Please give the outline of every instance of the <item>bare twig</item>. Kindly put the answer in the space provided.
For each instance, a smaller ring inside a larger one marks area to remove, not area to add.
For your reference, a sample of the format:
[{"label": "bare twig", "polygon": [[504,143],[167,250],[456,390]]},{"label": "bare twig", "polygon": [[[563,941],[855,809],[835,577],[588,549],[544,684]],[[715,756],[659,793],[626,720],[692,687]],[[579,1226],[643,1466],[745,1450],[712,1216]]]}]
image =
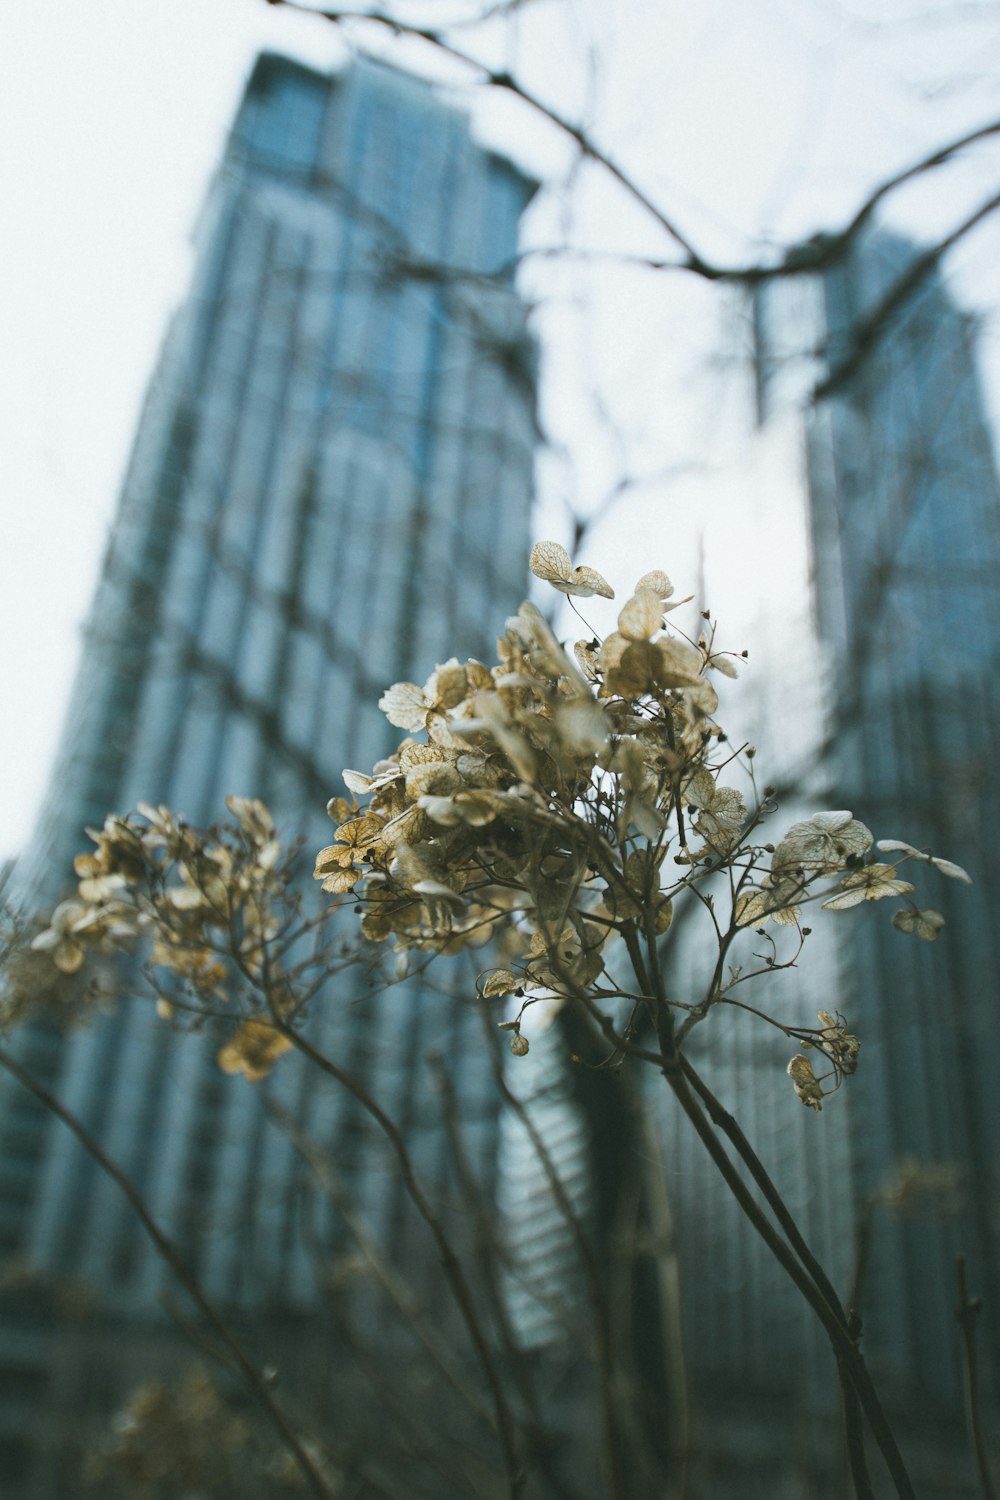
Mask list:
[{"label": "bare twig", "polygon": [[950,234],[918,256],[869,315],[853,329],[848,351],[816,386],[813,393],[814,400],[821,400],[835,393],[855,374],[881,337],[891,319],[918,293],[924,280],[949,250],[974,227],[1000,207],[1000,193],[990,197],[956,227]]},{"label": "bare twig", "polygon": [[322,1071],[346,1089],[375,1121],[389,1142],[397,1159],[406,1191],[429,1229],[437,1247],[443,1268],[492,1394],[497,1430],[506,1460],[509,1500],[517,1500],[523,1492],[526,1477],[518,1454],[516,1428],[498,1369],[477,1312],[470,1288],[458,1257],[417,1176],[399,1128],[375,1100],[353,1076],[320,1051],[300,1033],[274,1014],[273,1025]]},{"label": "bare twig", "polygon": [[232,1357],[243,1378],[266,1413],[296,1463],[312,1493],[322,1500],[334,1500],[334,1492],[316,1466],[262,1377],[215,1308],[204,1295],[194,1275],[185,1263],[170,1240],[155,1222],[139,1192],[121,1170],[104,1152],[95,1138],[78,1118],[7,1051],[0,1047],[0,1065],[13,1076],[71,1131],[91,1157],[116,1184],[129,1202],[156,1250],[206,1318]]},{"label": "bare twig", "polygon": [[980,1420],[979,1405],[978,1364],[975,1346],[975,1323],[982,1306],[980,1298],[969,1298],[967,1284],[965,1255],[958,1255],[956,1265],[958,1300],[956,1317],[961,1329],[963,1354],[966,1419],[971,1447],[974,1455],[982,1500],[996,1500],[996,1493]]}]

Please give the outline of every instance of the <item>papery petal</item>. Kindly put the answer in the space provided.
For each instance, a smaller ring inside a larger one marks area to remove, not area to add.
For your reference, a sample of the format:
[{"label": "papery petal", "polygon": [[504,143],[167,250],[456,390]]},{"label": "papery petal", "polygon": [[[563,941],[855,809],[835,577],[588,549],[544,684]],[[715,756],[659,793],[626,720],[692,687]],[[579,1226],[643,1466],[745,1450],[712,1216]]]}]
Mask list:
[{"label": "papery petal", "polygon": [[656,634],[662,628],[664,619],[662,605],[659,595],[654,590],[640,588],[623,607],[618,617],[618,629],[622,636],[631,641],[644,641]]},{"label": "papery petal", "polygon": [[597,570],[584,566],[577,566],[566,581],[551,580],[554,587],[565,594],[580,597],[591,597],[595,595],[610,599],[614,599],[614,590]]},{"label": "papery petal", "polygon": [[655,593],[660,602],[670,598],[674,592],[674,587],[665,572],[657,569],[646,573],[638,580],[635,586],[636,594],[641,590],[649,590]]},{"label": "papery petal", "polygon": [[407,730],[423,728],[428,707],[421,688],[412,683],[403,682],[392,685],[379,700],[378,707],[384,712],[390,723],[399,728]]},{"label": "papery petal", "polygon": [[548,582],[565,581],[569,577],[572,566],[570,556],[564,547],[557,543],[543,541],[535,544],[529,557],[529,569],[537,577]]},{"label": "papery petal", "polygon": [[892,918],[893,926],[902,932],[914,934],[925,941],[931,942],[936,940],[945,923],[943,916],[935,910],[912,910],[904,909],[894,913]]}]

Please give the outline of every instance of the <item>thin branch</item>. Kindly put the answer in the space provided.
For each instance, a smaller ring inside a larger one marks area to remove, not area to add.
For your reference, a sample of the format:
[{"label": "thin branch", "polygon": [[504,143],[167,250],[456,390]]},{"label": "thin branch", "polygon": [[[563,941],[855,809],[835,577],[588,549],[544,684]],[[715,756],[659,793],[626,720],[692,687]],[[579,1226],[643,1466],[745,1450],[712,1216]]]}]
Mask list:
[{"label": "thin branch", "polygon": [[[529,1137],[561,1215],[570,1231],[583,1269],[593,1315],[597,1349],[597,1361],[605,1441],[612,1497],[626,1494],[614,1397],[612,1336],[606,1294],[593,1252],[582,1223],[574,1208],[548,1148],[529,1111],[510,1088],[495,1052],[491,1049],[495,1079],[506,1103],[513,1110]],[[489,1021],[483,1012],[484,1026],[489,1027]]]},{"label": "thin branch", "polygon": [[981,1299],[969,1297],[967,1285],[965,1255],[958,1255],[956,1265],[958,1300],[956,1318],[960,1325],[962,1336],[966,1417],[970,1442],[975,1459],[982,1500],[996,1500],[996,1493],[980,1420],[979,1407],[978,1367],[975,1345],[975,1323],[981,1308]]},{"label": "thin branch", "polygon": [[[834,1287],[822,1266],[811,1252],[788,1207],[735,1118],[720,1102],[686,1057],[681,1056],[681,1063],[685,1076],[708,1110],[710,1119],[728,1138],[759,1188],[790,1244],[845,1329],[851,1332],[847,1316]],[[846,1364],[840,1352],[836,1354],[842,1394],[845,1442],[856,1492],[861,1500],[874,1500],[865,1458],[860,1405]]]},{"label": "thin branch", "polygon": [[297,0],[265,0],[271,6],[281,6],[319,17],[337,25],[345,21],[360,21],[427,42],[444,55],[475,71],[484,84],[504,90],[517,98],[575,142],[582,154],[604,169],[661,227],[687,256],[686,269],[716,280],[718,275],[702,258],[674,222],[629,175],[614,159],[592,141],[581,126],[568,119],[518,82],[510,73],[492,69],[479,59],[450,42],[443,32],[403,21],[381,12],[344,9],[320,9],[302,4]]},{"label": "thin branch", "polygon": [[452,1388],[478,1420],[490,1423],[493,1415],[467,1380],[467,1372],[455,1360],[447,1342],[424,1317],[414,1295],[397,1270],[382,1254],[380,1248],[351,1203],[348,1193],[338,1177],[331,1152],[323,1150],[296,1125],[289,1113],[271,1100],[265,1106],[269,1116],[285,1134],[308,1167],[349,1231],[375,1278],[394,1306],[405,1324],[424,1348],[426,1354]]},{"label": "thin branch", "polygon": [[951,248],[974,227],[1000,206],[1000,193],[989,198],[942,240],[919,256],[866,318],[854,328],[847,353],[814,388],[813,399],[817,401],[833,395],[856,373],[880,338],[888,322],[919,291],[924,280]]},{"label": "thin branch", "polygon": [[[787,1245],[760,1209],[716,1136],[692,1093],[677,1059],[672,1060],[665,1050],[662,1070],[668,1084],[714,1161],[741,1209],[822,1322],[838,1362],[843,1362],[891,1475],[900,1500],[916,1500],[915,1491],[855,1340]],[[670,1017],[665,1008],[660,1015]]]},{"label": "thin branch", "polygon": [[301,1034],[273,1013],[273,1026],[322,1071],[346,1089],[379,1126],[396,1155],[405,1189],[435,1240],[445,1275],[450,1285],[491,1392],[498,1435],[505,1455],[509,1496],[514,1500],[522,1495],[526,1478],[517,1451],[515,1426],[500,1376],[476,1310],[473,1297],[460,1262],[417,1176],[399,1128],[357,1080],[315,1047]]},{"label": "thin branch", "polygon": [[[393,33],[423,40],[444,55],[473,70],[484,84],[508,91],[573,141],[584,156],[603,168],[669,236],[684,253],[684,260],[636,260],[654,269],[683,271],[713,282],[728,282],[750,286],[785,277],[823,272],[844,259],[854,241],[873,216],[879,205],[898,188],[941,166],[968,147],[1000,134],[1000,120],[991,121],[937,148],[908,167],[886,178],[872,190],[843,229],[787,245],[772,264],[750,263],[726,266],[707,260],[671,218],[612,157],[591,139],[583,127],[573,122],[518,82],[509,72],[495,70],[450,41],[443,31],[408,22],[383,12],[336,8],[315,8],[298,0],[265,0],[270,5],[284,7],[320,17],[336,25],[346,22],[366,22]],[[975,215],[943,245],[942,253],[978,221]]]},{"label": "thin branch", "polygon": [[334,1500],[334,1493],[311,1459],[262,1377],[212,1304],[207,1300],[198,1283],[171,1241],[157,1225],[139,1192],[121,1170],[105,1153],[95,1138],[78,1118],[4,1049],[0,1048],[0,1065],[13,1076],[53,1114],[65,1124],[92,1158],[116,1184],[130,1203],[157,1252],[201,1311],[229,1352],[244,1379],[265,1411],[301,1472],[312,1493],[322,1500]]}]

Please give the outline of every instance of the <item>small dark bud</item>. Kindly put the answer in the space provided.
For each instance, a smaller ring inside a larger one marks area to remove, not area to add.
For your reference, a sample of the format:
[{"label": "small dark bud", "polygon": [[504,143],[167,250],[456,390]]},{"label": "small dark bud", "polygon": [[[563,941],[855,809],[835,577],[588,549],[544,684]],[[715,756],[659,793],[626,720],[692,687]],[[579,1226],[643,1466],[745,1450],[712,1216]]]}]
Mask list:
[{"label": "small dark bud", "polygon": [[811,927],[803,927],[801,930],[803,937],[810,935],[812,931]]}]

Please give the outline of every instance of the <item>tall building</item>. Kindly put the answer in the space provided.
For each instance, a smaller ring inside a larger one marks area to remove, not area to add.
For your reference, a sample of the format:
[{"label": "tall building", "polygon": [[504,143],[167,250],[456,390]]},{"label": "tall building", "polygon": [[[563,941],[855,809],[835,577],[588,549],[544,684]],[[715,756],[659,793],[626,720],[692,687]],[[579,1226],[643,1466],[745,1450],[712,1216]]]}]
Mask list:
[{"label": "tall building", "polygon": [[[276,55],[258,58],[199,225],[192,288],[172,323],[148,394],[92,612],[61,751],[38,831],[19,871],[19,889],[43,910],[62,896],[86,828],[141,801],[166,803],[197,826],[219,820],[227,793],[263,797],[287,836],[304,835],[307,852],[329,842],[326,798],[343,792],[341,768],[370,766],[397,738],[376,705],[388,683],[426,674],[453,652],[486,656],[495,622],[517,605],[524,583],[535,432],[533,351],[513,279],[519,223],[535,184],[471,139],[468,122],[425,83],[378,64],[358,62],[331,79]],[[314,1311],[317,1251],[333,1264],[346,1231],[316,1196],[289,1134],[270,1123],[260,1090],[223,1077],[205,1040],[157,1023],[149,1000],[135,1000],[76,1032],[37,1022],[19,1037],[22,1060],[68,1104],[133,1181],[214,1300],[270,1314]],[[0,1242],[6,1262],[85,1289],[93,1307],[73,1334],[21,1290],[6,1302],[0,1389],[5,1492],[53,1498],[72,1488],[75,1433],[149,1373],[150,1351],[165,1328],[172,1281],[117,1189],[56,1121],[9,1079],[0,1095]],[[450,1171],[439,1106],[422,1082],[429,1047],[464,1060],[455,1077],[469,1151],[488,1185],[496,1146],[495,1103],[477,1015],[410,982],[378,1000],[340,989],[314,1008],[315,1039],[348,1065],[405,1129],[415,1165],[440,1198]],[[401,1177],[355,1108],[287,1057],[268,1095],[351,1176],[354,1203],[382,1245],[434,1260],[409,1219]]]},{"label": "tall building", "polygon": [[[991,674],[1000,650],[1000,487],[976,359],[975,329],[933,266],[915,277],[919,248],[880,231],[866,236],[823,278],[774,282],[756,294],[757,463],[743,572],[767,602],[751,634],[750,701],[740,729],[758,745],[761,774],[780,788],[772,838],[820,807],[849,809],[881,838],[902,840],[960,863],[973,876],[971,887],[911,863],[916,901],[944,915],[945,925],[932,945],[893,928],[886,907],[851,913],[817,912],[799,968],[759,990],[765,1010],[792,1024],[814,1025],[816,1010],[841,1011],[862,1042],[858,1070],[818,1117],[791,1102],[774,1038],[757,1033],[738,1012],[712,1016],[691,1038],[691,1055],[744,1128],[846,1303],[854,1301],[863,1325],[862,1347],[922,1497],[972,1496],[978,1492],[965,1426],[956,1260],[965,1255],[970,1293],[985,1298],[976,1333],[987,1441],[1000,1439],[994,1424],[1000,1372],[1000,1168],[994,980],[997,964],[991,848],[1000,833],[1000,802],[991,759],[1000,712]],[[838,1471],[838,1399],[830,1350],[814,1318],[701,1165],[700,1151],[680,1123],[666,1125],[666,1151],[681,1261],[688,1366],[710,1471],[746,1496],[844,1493],[846,1474]],[[912,281],[909,297],[893,301],[894,290]]]},{"label": "tall building", "polygon": [[859,1301],[872,1363],[895,1410],[910,1413],[917,1428],[962,1428],[963,1360],[955,1319],[957,1255],[966,1255],[970,1290],[985,1299],[977,1333],[987,1412],[1000,1393],[1000,1117],[996,1080],[1000,1059],[993,989],[998,963],[993,849],[1000,834],[1000,798],[993,763],[1000,713],[993,675],[1000,652],[1000,482],[977,362],[974,323],[953,301],[939,267],[923,270],[913,295],[893,311],[892,295],[920,263],[918,247],[884,232],[866,237],[822,284],[828,395],[816,405],[808,445],[818,627],[831,656],[830,771],[835,804],[850,807],[881,833],[958,861],[973,876],[971,888],[917,869],[918,898],[944,916],[946,924],[933,946],[902,934],[884,922],[855,923],[845,935],[846,980],[843,1007],[867,1039],[864,1086],[851,1092],[852,1161],[866,1247]]}]

